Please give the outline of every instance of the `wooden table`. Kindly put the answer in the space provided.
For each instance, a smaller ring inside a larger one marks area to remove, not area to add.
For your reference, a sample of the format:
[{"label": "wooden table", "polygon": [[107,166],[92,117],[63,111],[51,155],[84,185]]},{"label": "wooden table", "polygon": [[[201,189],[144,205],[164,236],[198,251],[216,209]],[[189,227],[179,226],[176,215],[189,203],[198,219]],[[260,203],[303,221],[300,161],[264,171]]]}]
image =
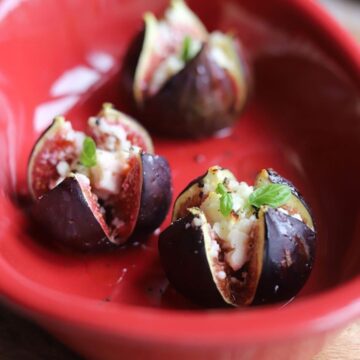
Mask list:
[{"label": "wooden table", "polygon": [[[43,330],[29,321],[20,317],[4,307],[0,306],[0,360],[7,360],[81,360],[81,358],[66,348]],[[319,354],[313,360],[360,360],[360,321],[351,325],[344,331],[330,344]],[[348,27],[351,32],[360,40],[360,1],[340,0],[318,0],[329,9],[338,20]]]},{"label": "wooden table", "polygon": [[312,360],[360,360],[360,321],[350,326],[339,335],[332,343],[325,347],[325,349]]}]

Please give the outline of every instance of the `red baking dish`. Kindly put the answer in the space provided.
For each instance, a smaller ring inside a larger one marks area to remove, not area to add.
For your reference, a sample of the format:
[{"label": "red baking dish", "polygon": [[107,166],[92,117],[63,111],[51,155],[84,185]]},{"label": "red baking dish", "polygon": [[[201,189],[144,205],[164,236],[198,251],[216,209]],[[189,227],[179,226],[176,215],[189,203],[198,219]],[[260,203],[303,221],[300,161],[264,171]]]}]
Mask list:
[{"label": "red baking dish", "polygon": [[[359,194],[360,162],[360,51],[355,43],[314,1],[286,0],[261,1],[257,0],[189,0],[189,4],[210,29],[232,30],[243,40],[253,75],[252,98],[244,115],[233,130],[215,138],[196,141],[155,139],[156,152],[168,158],[173,174],[175,195],[191,180],[215,164],[230,168],[241,180],[252,181],[259,168],[272,167],[296,184],[312,207],[318,230],[317,258],[311,278],[301,293],[290,304],[228,310],[203,310],[191,305],[168,285],[158,260],[156,234],[145,244],[103,254],[77,255],[59,252],[44,245],[29,228],[26,177],[27,159],[35,140],[56,114],[63,113],[80,129],[89,115],[96,114],[102,102],[110,101],[123,111],[129,111],[119,80],[123,56],[132,37],[140,30],[143,11],[150,10],[160,13],[166,4],[163,0],[111,0],[15,1],[0,1],[0,136],[1,142],[0,167],[0,287],[2,300],[38,323],[76,351],[90,359],[166,359],[310,359],[336,332],[360,315],[360,198]],[[169,223],[169,216],[163,226]]]}]

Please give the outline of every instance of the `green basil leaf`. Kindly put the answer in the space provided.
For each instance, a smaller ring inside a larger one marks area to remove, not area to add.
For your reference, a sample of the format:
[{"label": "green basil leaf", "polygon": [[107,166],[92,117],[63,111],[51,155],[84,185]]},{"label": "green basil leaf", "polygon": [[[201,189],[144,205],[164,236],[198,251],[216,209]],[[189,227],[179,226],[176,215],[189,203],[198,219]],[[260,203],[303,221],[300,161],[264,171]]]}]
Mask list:
[{"label": "green basil leaf", "polygon": [[218,183],[218,184],[215,191],[217,192],[215,193],[222,195],[228,192],[227,191],[227,190],[223,183]]},{"label": "green basil leaf", "polygon": [[95,166],[97,161],[96,156],[96,145],[94,141],[91,137],[86,137],[84,140],[83,144],[83,148],[80,157],[80,161],[84,166],[89,168]]},{"label": "green basil leaf", "polygon": [[249,203],[254,207],[259,208],[263,205],[267,205],[274,208],[278,207],[282,205],[288,201],[291,195],[291,190],[288,185],[278,184],[268,184],[260,187],[255,190],[249,197]]},{"label": "green basil leaf", "polygon": [[220,200],[220,211],[224,216],[228,216],[231,212],[233,207],[233,203],[231,194],[226,190],[225,186],[221,183],[219,183],[216,189],[216,193],[221,195]]},{"label": "green basil leaf", "polygon": [[191,41],[192,41],[190,37],[189,36],[185,36],[182,47],[181,58],[185,63],[189,61],[190,60],[192,56],[191,51]]}]

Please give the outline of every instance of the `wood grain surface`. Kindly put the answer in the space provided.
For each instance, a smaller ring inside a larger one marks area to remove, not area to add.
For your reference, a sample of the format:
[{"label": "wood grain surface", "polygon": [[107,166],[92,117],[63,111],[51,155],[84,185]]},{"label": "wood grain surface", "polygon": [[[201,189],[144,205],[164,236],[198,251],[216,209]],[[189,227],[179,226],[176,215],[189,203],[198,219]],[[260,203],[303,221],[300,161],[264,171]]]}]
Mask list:
[{"label": "wood grain surface", "polygon": [[322,352],[316,356],[315,356],[313,360],[360,360],[360,321],[350,326],[345,330],[330,344],[324,348]]},{"label": "wood grain surface", "polygon": [[[81,360],[81,358],[68,349],[39,327],[31,322],[17,315],[10,310],[0,305],[0,360]],[[360,360],[360,321],[351,325],[345,330],[318,355],[312,360]],[[350,0],[318,0],[330,10],[332,14],[360,40],[360,1]]]}]

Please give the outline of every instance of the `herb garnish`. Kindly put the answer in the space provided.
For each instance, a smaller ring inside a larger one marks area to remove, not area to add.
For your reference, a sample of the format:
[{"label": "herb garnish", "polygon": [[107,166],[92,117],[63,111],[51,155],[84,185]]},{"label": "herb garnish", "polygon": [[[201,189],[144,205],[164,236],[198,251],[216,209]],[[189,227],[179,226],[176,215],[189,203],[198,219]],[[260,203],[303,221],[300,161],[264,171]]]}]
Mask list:
[{"label": "herb garnish", "polygon": [[262,186],[258,188],[250,195],[248,200],[249,204],[256,208],[260,208],[260,206],[265,205],[275,208],[280,206],[287,202],[291,195],[291,190],[288,185],[278,184],[268,184]]},{"label": "herb garnish", "polygon": [[84,141],[83,142],[83,148],[80,157],[80,161],[84,166],[89,168],[95,166],[97,161],[96,160],[96,145],[94,141],[91,137],[85,137]]},{"label": "herb garnish", "polygon": [[191,44],[192,40],[190,36],[186,35],[183,41],[181,54],[181,58],[185,63],[189,61],[192,57],[191,50]]},{"label": "herb garnish", "polygon": [[216,193],[221,195],[220,200],[220,211],[224,216],[228,216],[231,212],[233,207],[233,203],[231,194],[228,192],[223,183],[219,183],[216,188]]}]

